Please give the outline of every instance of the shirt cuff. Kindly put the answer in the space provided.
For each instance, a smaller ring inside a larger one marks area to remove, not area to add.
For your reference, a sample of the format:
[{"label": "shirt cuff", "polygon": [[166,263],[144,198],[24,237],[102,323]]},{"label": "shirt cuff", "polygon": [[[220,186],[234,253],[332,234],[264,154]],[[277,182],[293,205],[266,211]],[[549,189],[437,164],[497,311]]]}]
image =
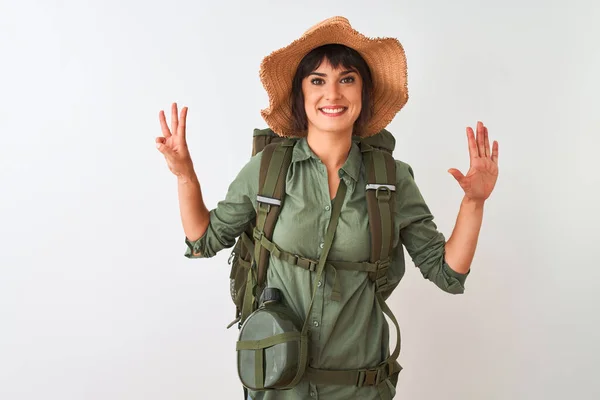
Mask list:
[{"label": "shirt cuff", "polygon": [[463,274],[453,270],[447,263],[444,259],[443,263],[442,268],[444,275],[446,275],[446,280],[448,284],[448,292],[455,294],[459,294],[464,293],[465,287],[465,283],[466,279],[470,273],[470,270]]},{"label": "shirt cuff", "polygon": [[194,241],[190,241],[186,235],[185,240],[186,248],[184,256],[191,259],[196,258],[206,258],[206,240],[208,228],[205,233],[201,237]]}]

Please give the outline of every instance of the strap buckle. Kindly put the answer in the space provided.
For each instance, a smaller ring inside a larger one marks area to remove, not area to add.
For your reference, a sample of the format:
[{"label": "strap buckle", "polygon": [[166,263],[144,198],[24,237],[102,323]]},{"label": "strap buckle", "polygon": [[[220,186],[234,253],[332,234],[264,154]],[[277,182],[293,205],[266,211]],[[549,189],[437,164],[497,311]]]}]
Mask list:
[{"label": "strap buckle", "polygon": [[376,189],[375,196],[376,197],[378,201],[389,201],[391,198],[391,191],[388,187],[384,186],[381,186]]},{"label": "strap buckle", "polygon": [[374,282],[375,286],[376,292],[379,292],[385,289],[388,283],[387,272],[391,262],[390,256],[386,258],[376,262],[376,271],[370,275],[371,280]]},{"label": "strap buckle", "polygon": [[253,239],[254,237],[255,241],[260,242],[263,236],[263,232],[259,230],[257,229],[259,228],[254,228],[253,233]]},{"label": "strap buckle", "polygon": [[383,276],[375,281],[375,283],[376,291],[379,292],[385,289],[388,282],[387,276]]},{"label": "strap buckle", "polygon": [[306,266],[306,269],[312,272],[316,271],[318,264],[316,261],[296,254],[292,254],[293,258],[292,260],[293,260],[292,264],[301,267]]},{"label": "strap buckle", "polygon": [[366,186],[366,190],[375,190],[375,197],[380,201],[389,201],[391,197],[392,193],[396,191],[395,185],[383,184],[369,184]]},{"label": "strap buckle", "polygon": [[359,370],[357,380],[356,386],[360,387],[367,386],[376,386],[380,384],[384,379],[383,368],[378,368],[376,369],[367,369]]},{"label": "strap buckle", "polygon": [[282,203],[280,199],[265,196],[257,195],[257,202],[259,203],[277,206],[281,206]]}]

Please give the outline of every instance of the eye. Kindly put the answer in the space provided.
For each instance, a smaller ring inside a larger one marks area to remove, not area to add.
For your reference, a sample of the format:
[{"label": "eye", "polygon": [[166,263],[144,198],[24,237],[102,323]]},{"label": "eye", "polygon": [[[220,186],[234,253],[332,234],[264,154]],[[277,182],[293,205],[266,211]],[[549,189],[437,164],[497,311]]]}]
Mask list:
[{"label": "eye", "polygon": [[353,77],[346,77],[342,79],[342,83],[353,83],[355,80],[355,78]]},{"label": "eye", "polygon": [[310,80],[311,84],[316,85],[322,85],[324,83],[323,79],[319,78],[314,78]]}]

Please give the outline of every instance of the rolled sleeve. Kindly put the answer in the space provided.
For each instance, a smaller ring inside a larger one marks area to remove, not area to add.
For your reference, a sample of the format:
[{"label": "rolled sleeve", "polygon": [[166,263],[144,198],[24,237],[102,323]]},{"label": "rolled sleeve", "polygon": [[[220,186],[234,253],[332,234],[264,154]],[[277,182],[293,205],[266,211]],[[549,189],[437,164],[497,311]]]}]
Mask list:
[{"label": "rolled sleeve", "polygon": [[198,239],[194,241],[190,241],[186,236],[185,239],[185,243],[187,247],[184,255],[188,258],[206,258],[211,257],[207,255],[206,246],[206,240],[208,229],[203,236]]},{"label": "rolled sleeve", "polygon": [[184,255],[188,258],[209,258],[214,256],[221,250],[232,247],[235,243],[236,238],[240,236],[250,222],[255,218],[256,196],[258,184],[258,174],[260,166],[260,153],[251,158],[249,162],[243,167],[229,187],[225,198],[218,203],[216,208],[210,210],[210,219],[208,227],[203,236],[194,241],[185,238],[186,249]]},{"label": "rolled sleeve", "polygon": [[402,242],[414,263],[420,270],[424,278],[428,279],[445,292],[456,294],[464,293],[466,279],[470,271],[464,274],[452,270],[445,260],[445,247],[446,241],[444,235],[438,231],[437,226],[433,221],[433,217],[414,179],[414,174],[412,168],[404,162],[396,161],[397,173],[397,185],[396,208],[397,216],[400,220],[400,234]]}]

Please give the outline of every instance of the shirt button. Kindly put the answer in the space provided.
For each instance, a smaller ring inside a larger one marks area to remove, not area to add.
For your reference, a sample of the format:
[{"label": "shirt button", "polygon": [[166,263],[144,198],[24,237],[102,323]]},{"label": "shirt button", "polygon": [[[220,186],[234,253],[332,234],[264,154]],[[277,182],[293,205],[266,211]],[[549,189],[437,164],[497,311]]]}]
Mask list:
[{"label": "shirt button", "polygon": [[331,207],[328,205],[325,207],[326,212],[327,211],[329,211]]},{"label": "shirt button", "polygon": [[322,249],[324,248],[324,243],[320,243],[319,247]]},{"label": "shirt button", "polygon": [[320,287],[322,286],[322,281],[318,281],[318,282],[317,286]]},{"label": "shirt button", "polygon": [[314,322],[313,320],[313,324],[316,328],[317,327],[319,326],[319,322],[315,320]]}]

